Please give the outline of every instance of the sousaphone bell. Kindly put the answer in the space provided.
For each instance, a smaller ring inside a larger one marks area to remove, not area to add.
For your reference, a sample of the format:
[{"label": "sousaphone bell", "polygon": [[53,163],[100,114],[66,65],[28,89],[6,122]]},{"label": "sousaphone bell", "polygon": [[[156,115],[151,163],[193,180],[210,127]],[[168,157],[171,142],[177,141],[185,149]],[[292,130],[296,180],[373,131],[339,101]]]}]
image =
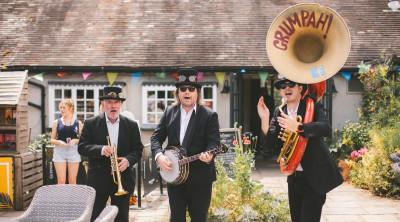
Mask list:
[{"label": "sousaphone bell", "polygon": [[[299,83],[308,84],[308,89],[305,95],[309,93],[316,95],[319,101],[323,96],[325,88],[325,81],[337,73],[345,63],[350,50],[350,35],[347,26],[343,20],[336,12],[329,8],[316,4],[298,4],[285,10],[276,17],[269,28],[266,40],[267,54],[272,65],[277,71],[288,79]],[[301,136],[299,133],[290,131],[286,129],[282,129],[279,137],[284,141],[278,160],[280,163],[281,172],[286,175],[290,175],[295,171],[303,156],[308,139]],[[310,98],[306,98],[306,112],[304,118],[304,123],[312,122],[314,115],[314,101]],[[286,103],[282,103],[279,110],[283,113],[282,108]],[[301,118],[297,118],[298,121],[303,121]]]}]

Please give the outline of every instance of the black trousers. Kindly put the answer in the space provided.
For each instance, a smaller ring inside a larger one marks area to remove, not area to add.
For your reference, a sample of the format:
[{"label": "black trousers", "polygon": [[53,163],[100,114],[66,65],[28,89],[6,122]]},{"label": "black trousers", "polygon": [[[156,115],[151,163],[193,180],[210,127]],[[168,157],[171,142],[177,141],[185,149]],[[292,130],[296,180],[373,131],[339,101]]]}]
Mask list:
[{"label": "black trousers", "polygon": [[290,211],[292,222],[319,222],[321,216],[322,208],[326,200],[326,194],[320,194],[315,191],[310,185],[302,173],[298,173],[296,177],[294,174],[288,177],[288,191]]},{"label": "black trousers", "polygon": [[210,206],[212,187],[212,183],[208,184],[188,184],[186,183],[178,185],[167,185],[171,215],[170,216],[170,222],[186,222],[186,210],[187,208],[192,222],[205,222],[207,218],[209,206]]},{"label": "black trousers", "polygon": [[129,201],[131,193],[126,194],[121,196],[117,196],[113,195],[117,192],[118,188],[118,185],[113,182],[111,186],[111,190],[110,188],[108,193],[100,193],[96,191],[96,196],[91,218],[91,221],[93,221],[100,215],[101,211],[105,208],[108,198],[111,197],[111,205],[114,205],[118,207],[118,213],[115,219],[116,222],[129,222]]}]

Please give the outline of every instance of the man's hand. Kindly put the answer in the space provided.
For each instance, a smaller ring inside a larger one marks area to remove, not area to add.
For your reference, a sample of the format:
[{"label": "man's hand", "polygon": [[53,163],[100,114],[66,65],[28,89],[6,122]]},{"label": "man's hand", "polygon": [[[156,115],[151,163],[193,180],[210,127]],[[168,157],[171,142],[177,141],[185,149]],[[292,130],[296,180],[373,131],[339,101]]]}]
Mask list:
[{"label": "man's hand", "polygon": [[166,156],[162,154],[163,155],[161,155],[157,157],[157,161],[162,171],[169,172],[173,171],[172,170],[172,163],[167,156]]},{"label": "man's hand", "polygon": [[264,102],[264,98],[262,97],[260,97],[257,107],[257,109],[259,116],[261,119],[262,120],[270,121],[269,120],[270,113],[269,110],[266,106]]},{"label": "man's hand", "polygon": [[206,152],[202,152],[200,156],[200,160],[207,163],[210,162],[213,157],[213,154],[208,153]]},{"label": "man's hand", "polygon": [[117,157],[118,163],[118,167],[120,172],[122,172],[127,169],[129,165],[129,161],[125,158],[123,157],[119,157],[118,159]]},{"label": "man's hand", "polygon": [[109,157],[113,152],[113,151],[112,147],[108,146],[105,146],[103,152],[104,156]]},{"label": "man's hand", "polygon": [[[278,117],[278,122],[281,127],[291,131],[293,132],[297,132],[299,124],[300,124],[295,118],[291,117],[284,113],[281,113],[282,117]],[[292,116],[294,116],[294,113],[291,113]]]}]

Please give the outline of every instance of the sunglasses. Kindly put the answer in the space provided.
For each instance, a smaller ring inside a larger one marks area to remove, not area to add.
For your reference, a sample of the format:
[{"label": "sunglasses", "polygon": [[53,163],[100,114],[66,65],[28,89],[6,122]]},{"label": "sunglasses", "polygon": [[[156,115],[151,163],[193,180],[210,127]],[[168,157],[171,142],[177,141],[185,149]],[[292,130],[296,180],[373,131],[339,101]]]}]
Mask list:
[{"label": "sunglasses", "polygon": [[279,85],[279,89],[285,89],[288,85],[289,87],[290,88],[294,88],[296,85],[297,84],[292,82],[288,82],[286,83],[282,83]]},{"label": "sunglasses", "polygon": [[180,91],[182,92],[186,92],[187,88],[190,92],[194,92],[196,88],[191,86],[192,87],[179,87]]}]

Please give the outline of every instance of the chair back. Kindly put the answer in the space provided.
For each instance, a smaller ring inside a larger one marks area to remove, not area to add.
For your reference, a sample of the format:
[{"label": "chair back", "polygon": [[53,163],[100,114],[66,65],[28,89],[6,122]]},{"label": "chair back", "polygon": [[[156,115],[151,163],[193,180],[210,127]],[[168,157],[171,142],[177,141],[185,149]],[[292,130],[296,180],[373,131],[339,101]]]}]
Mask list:
[{"label": "chair back", "polygon": [[117,207],[113,205],[107,205],[102,211],[98,217],[96,218],[94,222],[113,222],[115,219],[118,213],[118,207]]},{"label": "chair back", "polygon": [[49,185],[41,187],[37,190],[29,207],[23,215],[15,220],[20,221],[37,221],[43,222],[66,221],[90,221],[95,198],[95,190],[91,187],[84,185],[64,185],[58,184],[60,185]]}]

